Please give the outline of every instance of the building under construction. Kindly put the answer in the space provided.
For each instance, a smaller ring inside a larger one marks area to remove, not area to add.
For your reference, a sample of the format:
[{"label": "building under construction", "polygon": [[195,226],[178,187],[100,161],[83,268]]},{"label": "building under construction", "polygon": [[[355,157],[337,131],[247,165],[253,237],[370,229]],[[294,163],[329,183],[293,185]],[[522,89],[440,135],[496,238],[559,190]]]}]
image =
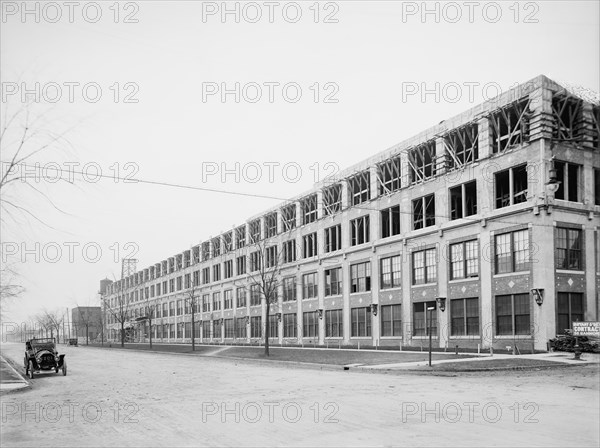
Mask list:
[{"label": "building under construction", "polygon": [[[600,274],[600,116],[598,103],[541,75],[362,162],[290,200],[247,220],[229,231],[110,284],[103,295],[109,338],[119,340],[120,320],[127,319],[128,327],[136,323],[138,340],[152,335],[156,342],[189,342],[192,334],[189,296],[197,297],[195,336],[199,343],[261,343],[268,325],[271,343],[284,345],[373,346],[417,347],[427,345],[430,332],[436,347],[546,349],[548,340],[570,328],[573,321],[598,321]],[[266,319],[266,303],[255,277],[266,269],[274,269],[278,295]]]}]

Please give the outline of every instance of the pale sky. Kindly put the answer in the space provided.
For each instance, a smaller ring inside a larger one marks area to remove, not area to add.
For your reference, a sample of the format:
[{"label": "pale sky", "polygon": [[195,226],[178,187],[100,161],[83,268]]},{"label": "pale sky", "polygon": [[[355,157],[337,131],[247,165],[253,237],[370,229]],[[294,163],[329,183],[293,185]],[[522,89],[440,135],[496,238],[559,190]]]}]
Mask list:
[{"label": "pale sky", "polygon": [[[65,144],[51,146],[30,159],[29,163],[87,166],[92,175],[98,167],[105,176],[114,176],[117,166],[122,177],[282,198],[294,197],[309,189],[335,166],[342,170],[479,103],[496,92],[540,75],[586,89],[600,90],[599,6],[597,1],[510,2],[478,2],[470,12],[463,2],[427,2],[433,13],[421,16],[421,2],[363,1],[311,2],[274,2],[273,24],[265,2],[239,3],[239,24],[234,14],[202,15],[222,7],[222,2],[160,1],[121,2],[117,18],[113,2],[99,2],[101,17],[93,24],[97,11],[87,2],[77,2],[70,19],[68,7],[58,1],[59,10],[32,2],[26,5],[32,12],[22,16],[22,2],[2,2],[1,41],[2,121],[22,104],[21,90],[40,88],[40,98],[28,96],[32,116],[41,115],[40,128],[59,134],[68,129]],[[2,243],[12,251],[25,293],[8,311],[10,320],[18,322],[40,310],[94,303],[101,279],[120,277],[120,257],[133,255],[142,269],[240,224],[282,201],[141,183],[124,183],[105,178],[93,183],[76,174],[74,184],[49,182],[50,170],[33,184],[65,212],[61,213],[25,184],[15,182],[7,195],[33,212],[45,225],[22,213],[13,220],[3,214]],[[238,161],[238,181],[232,173],[222,180],[220,173],[202,178],[203,167],[234,170]],[[232,89],[240,83],[240,102],[232,95],[205,95],[216,87]],[[2,162],[8,160],[14,147],[3,144]],[[421,88],[436,89],[441,93],[421,97]],[[420,92],[406,96],[407,88],[416,86]],[[96,103],[94,86],[102,91]],[[256,85],[263,96],[256,102]],[[299,87],[302,95],[292,103]],[[69,260],[69,244],[75,249]],[[234,11],[236,2],[226,4]],[[269,85],[274,99],[269,102]]]}]

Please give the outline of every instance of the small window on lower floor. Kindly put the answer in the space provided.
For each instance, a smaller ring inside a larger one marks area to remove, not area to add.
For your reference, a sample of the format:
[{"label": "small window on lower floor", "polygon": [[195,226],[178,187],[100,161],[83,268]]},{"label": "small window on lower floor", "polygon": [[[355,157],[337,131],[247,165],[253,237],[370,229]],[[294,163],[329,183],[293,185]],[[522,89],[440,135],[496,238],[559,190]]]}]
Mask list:
[{"label": "small window on lower floor", "polygon": [[371,337],[371,312],[370,307],[362,307],[360,308],[351,308],[351,337]]},{"label": "small window on lower floor", "polygon": [[576,293],[558,292],[557,297],[557,323],[556,334],[564,334],[566,329],[572,329],[572,323],[582,321],[584,320],[584,295],[581,293]]},{"label": "small window on lower floor", "polygon": [[283,315],[283,337],[288,338],[297,338],[297,317],[296,313],[288,313]]},{"label": "small window on lower floor", "polygon": [[401,311],[401,304],[396,304],[394,305],[387,305],[381,306],[380,312],[381,318],[381,336],[402,336]]},{"label": "small window on lower floor", "polygon": [[343,309],[339,309],[335,310],[325,310],[325,323],[326,337],[343,337]]},{"label": "small window on lower floor", "polygon": [[250,322],[251,338],[258,338],[262,337],[262,320],[261,316],[252,316]]},{"label": "small window on lower floor", "polygon": [[270,338],[277,338],[278,336],[278,327],[279,319],[277,315],[270,315],[269,318],[269,324],[268,329],[269,333],[268,336]]},{"label": "small window on lower floor", "polygon": [[319,337],[319,325],[317,313],[316,311],[312,312],[303,312],[303,337],[307,338],[310,337]]},{"label": "small window on lower floor", "polygon": [[563,228],[559,227],[555,231],[555,261],[557,269],[576,270],[583,270],[582,247],[582,229]]},{"label": "small window on lower floor", "polygon": [[526,292],[525,294],[505,295],[496,296],[496,335],[527,335],[531,334],[530,317],[530,295]]},{"label": "small window on lower floor", "polygon": [[435,301],[431,301],[427,302],[413,303],[413,336],[428,336],[430,331],[433,337],[437,337],[437,306]]},{"label": "small window on lower floor", "polygon": [[454,299],[450,301],[451,323],[451,336],[464,336],[479,335],[479,298],[465,298],[463,299]]}]

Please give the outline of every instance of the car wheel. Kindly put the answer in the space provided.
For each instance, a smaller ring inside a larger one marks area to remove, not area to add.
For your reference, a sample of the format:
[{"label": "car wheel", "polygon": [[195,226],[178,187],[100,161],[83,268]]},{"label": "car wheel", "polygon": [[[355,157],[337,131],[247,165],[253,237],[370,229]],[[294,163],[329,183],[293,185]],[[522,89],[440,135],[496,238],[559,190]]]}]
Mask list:
[{"label": "car wheel", "polygon": [[30,360],[28,366],[28,375],[30,379],[34,379],[34,367],[33,362],[34,361]]},{"label": "car wheel", "polygon": [[66,376],[67,374],[67,366],[66,361],[63,361],[62,372],[63,372],[63,376]]}]

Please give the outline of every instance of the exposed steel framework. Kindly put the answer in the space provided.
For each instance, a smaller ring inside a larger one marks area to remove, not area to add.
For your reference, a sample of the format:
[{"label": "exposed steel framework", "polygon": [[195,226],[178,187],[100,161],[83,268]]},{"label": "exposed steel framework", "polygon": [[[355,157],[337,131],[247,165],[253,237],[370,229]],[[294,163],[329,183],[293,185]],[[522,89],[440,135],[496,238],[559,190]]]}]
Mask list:
[{"label": "exposed steel framework", "polygon": [[335,184],[330,186],[323,189],[323,214],[326,216],[332,215],[341,211],[342,209],[342,184]]},{"label": "exposed steel framework", "polygon": [[492,152],[495,154],[529,141],[529,125],[530,113],[529,108],[531,100],[528,96],[524,98],[500,108],[488,116],[491,132],[491,140]]},{"label": "exposed steel framework", "polygon": [[384,195],[393,193],[401,188],[401,158],[397,156],[378,164],[376,172],[377,173],[379,188],[379,194]]},{"label": "exposed steel framework", "polygon": [[447,154],[445,168],[450,169],[460,168],[468,164],[473,162],[479,158],[479,127],[477,123],[471,123],[453,130],[444,135],[442,140],[445,148],[445,153]]}]

